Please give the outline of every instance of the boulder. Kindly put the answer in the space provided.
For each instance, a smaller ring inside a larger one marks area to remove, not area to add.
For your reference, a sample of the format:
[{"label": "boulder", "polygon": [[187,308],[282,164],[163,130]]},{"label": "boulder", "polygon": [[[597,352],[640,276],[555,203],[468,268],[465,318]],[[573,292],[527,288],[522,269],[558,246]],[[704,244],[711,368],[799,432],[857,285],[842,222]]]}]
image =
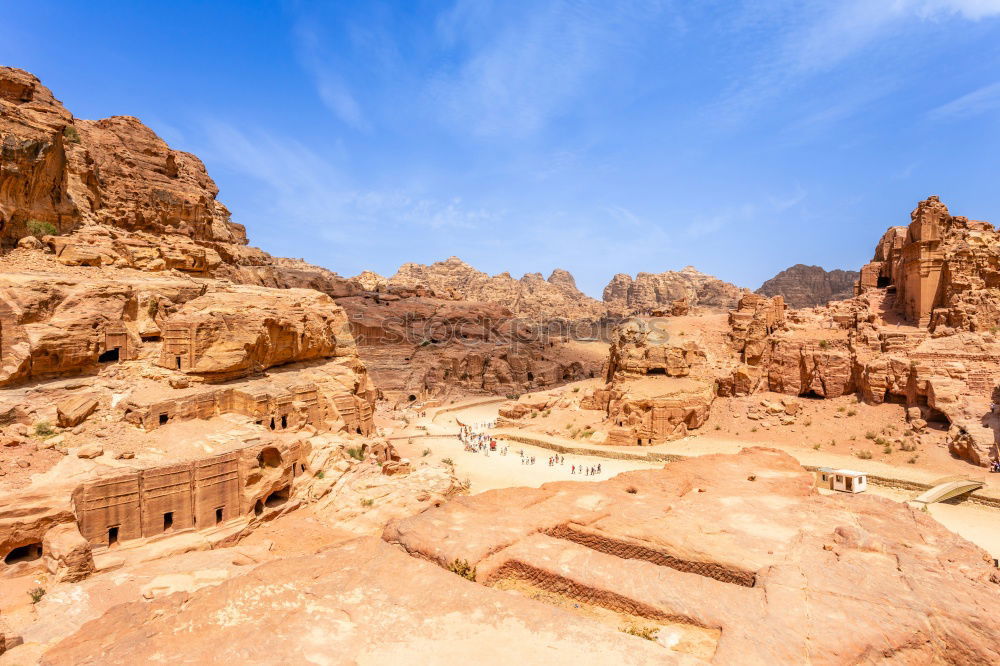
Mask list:
[{"label": "boulder", "polygon": [[64,523],[49,529],[45,534],[43,542],[43,557],[47,569],[58,581],[75,582],[83,579],[95,571],[95,566],[90,544],[80,533],[76,523]]},{"label": "boulder", "polygon": [[76,426],[83,422],[97,408],[99,401],[97,397],[88,395],[77,395],[62,401],[57,404],[57,425],[62,428],[71,428]]}]

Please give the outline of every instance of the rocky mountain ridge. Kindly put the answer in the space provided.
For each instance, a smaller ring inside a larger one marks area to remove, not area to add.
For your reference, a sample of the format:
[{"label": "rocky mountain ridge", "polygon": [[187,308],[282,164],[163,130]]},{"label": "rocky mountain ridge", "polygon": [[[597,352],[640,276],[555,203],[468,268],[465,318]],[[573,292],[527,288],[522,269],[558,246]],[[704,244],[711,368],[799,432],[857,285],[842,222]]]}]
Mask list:
[{"label": "rocky mountain ridge", "polygon": [[794,308],[802,308],[824,305],[828,302],[850,298],[854,295],[854,286],[861,272],[838,269],[827,271],[821,267],[797,264],[780,272],[763,283],[755,293],[767,296],[781,295],[788,306]]}]

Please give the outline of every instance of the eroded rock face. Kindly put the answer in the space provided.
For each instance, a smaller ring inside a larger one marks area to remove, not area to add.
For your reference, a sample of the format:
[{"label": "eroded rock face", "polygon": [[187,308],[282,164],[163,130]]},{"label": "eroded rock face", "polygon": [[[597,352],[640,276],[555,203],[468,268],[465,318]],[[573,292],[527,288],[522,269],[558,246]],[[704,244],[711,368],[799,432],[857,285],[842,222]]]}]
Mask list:
[{"label": "eroded rock face", "polygon": [[506,395],[600,375],[606,348],[601,342],[576,343],[557,328],[550,332],[546,325],[521,319],[508,309],[495,303],[442,299],[430,295],[425,287],[392,287],[386,290],[337,300],[345,309],[361,356],[385,397],[401,403],[442,398],[450,393],[493,394]]},{"label": "eroded rock face", "polygon": [[952,215],[936,195],[921,202],[912,213],[909,227],[891,227],[880,241],[873,261],[863,268],[858,287],[859,293],[882,288],[892,288],[895,296],[891,306],[912,322],[938,335],[946,335],[958,330],[986,331],[1000,324],[1000,235],[990,223]]},{"label": "eroded rock face", "polygon": [[180,234],[195,240],[246,243],[244,228],[229,221],[229,212],[216,199],[217,189],[200,160],[192,155],[171,149],[135,117],[119,116],[97,121],[76,120],[32,74],[6,66],[0,69],[0,134],[3,140],[4,168],[0,176],[0,237],[8,246],[29,233],[29,220],[45,222],[64,232],[83,222],[101,223],[133,230]]},{"label": "eroded rock face", "polygon": [[831,301],[851,298],[854,294],[854,285],[860,276],[859,272],[836,269],[829,272],[820,267],[797,264],[784,270],[763,283],[756,293],[766,296],[781,296],[790,308],[803,308],[824,305]]},{"label": "eroded rock face", "polygon": [[163,320],[162,327],[164,340],[158,362],[163,367],[198,375],[213,381],[220,381],[289,363],[357,354],[345,313],[326,295],[313,290],[293,289],[278,290],[241,286],[213,291],[186,302]]},{"label": "eroded rock face", "polygon": [[748,449],[737,455],[707,456],[671,464],[662,470],[627,472],[602,483],[557,482],[534,489],[507,489],[458,498],[441,507],[389,524],[383,537],[417,557],[447,566],[456,561],[468,563],[481,586],[544,591],[551,602],[561,600],[639,615],[677,637],[676,649],[697,645],[694,635],[711,644],[706,660],[715,663],[794,663],[807,657],[817,663],[858,663],[878,654],[881,659],[926,663],[959,659],[967,663],[991,663],[1000,658],[1000,628],[992,619],[1000,610],[996,574],[984,552],[910,506],[875,497],[820,496],[814,489],[814,478],[785,453],[766,449]]},{"label": "eroded rock face", "polygon": [[508,273],[490,276],[473,268],[456,257],[451,258],[428,265],[410,263],[402,265],[395,275],[387,281],[389,285],[412,288],[418,286],[425,286],[438,297],[500,304],[518,315],[543,320],[559,318],[570,319],[599,319],[605,314],[602,304],[579,291],[571,274],[558,268],[546,279],[539,273],[529,273],[517,281]]},{"label": "eroded rock face", "polygon": [[609,429],[607,444],[620,445],[647,445],[685,437],[690,429],[698,428],[706,421],[716,394],[715,382],[704,350],[695,338],[671,335],[663,318],[631,318],[614,329],[609,355],[605,387],[587,398],[586,407],[605,410]]},{"label": "eroded rock face", "polygon": [[683,299],[691,306],[700,306],[710,308],[733,308],[741,295],[741,289],[712,276],[701,273],[693,267],[689,266],[680,271],[671,271],[655,274],[641,272],[634,278],[625,274],[616,274],[604,289],[603,299],[610,312],[621,315],[649,313],[655,310],[672,310],[673,302]]}]

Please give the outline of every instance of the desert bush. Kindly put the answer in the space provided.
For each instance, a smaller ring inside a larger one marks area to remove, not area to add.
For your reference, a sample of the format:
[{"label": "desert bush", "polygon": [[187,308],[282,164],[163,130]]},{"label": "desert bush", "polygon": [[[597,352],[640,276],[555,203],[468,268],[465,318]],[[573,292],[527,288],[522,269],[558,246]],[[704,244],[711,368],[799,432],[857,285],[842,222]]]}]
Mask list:
[{"label": "desert bush", "polygon": [[365,498],[360,501],[361,506],[365,507],[369,507],[373,506],[374,502],[374,499],[370,498]]},{"label": "desert bush", "polygon": [[642,627],[634,624],[626,627],[621,627],[619,631],[648,640],[653,641],[657,639],[658,628],[648,627]]},{"label": "desert bush", "polygon": [[452,467],[454,464],[453,460],[449,457],[450,458],[443,458],[441,462]]},{"label": "desert bush", "polygon": [[68,142],[76,144],[80,143],[80,137],[78,131],[75,127],[71,126],[66,126],[63,131],[63,135]]},{"label": "desert bush", "polygon": [[33,604],[37,604],[42,598],[46,594],[46,590],[41,587],[36,587],[31,589],[27,593],[31,598]]},{"label": "desert bush", "polygon": [[875,440],[877,436],[873,431],[867,431],[865,434],[865,438],[871,440]]},{"label": "desert bush", "polygon": [[865,449],[856,452],[855,455],[860,459],[867,460],[872,458],[872,454],[870,450]]},{"label": "desert bush", "polygon": [[422,456],[425,457],[430,456],[432,452],[430,448],[425,448],[422,453]]},{"label": "desert bush", "polygon": [[470,565],[467,560],[462,560],[457,558],[447,566],[448,570],[470,581],[475,581],[476,577],[476,568]]},{"label": "desert bush", "polygon": [[349,457],[358,461],[364,461],[364,456],[363,449],[360,447],[348,447],[347,450]]},{"label": "desert bush", "polygon": [[52,425],[47,421],[40,421],[34,425],[34,431],[35,435],[42,438],[46,438],[54,436],[56,432]]},{"label": "desert bush", "polygon": [[825,339],[821,340],[820,339],[819,346],[820,348],[826,350],[829,346],[829,342]]},{"label": "desert bush", "polygon": [[847,411],[847,416],[850,417],[856,416],[857,412],[856,410],[852,409]]},{"label": "desert bush", "polygon": [[40,237],[47,235],[58,235],[59,232],[56,226],[49,222],[32,219],[27,222],[27,228],[29,235]]},{"label": "desert bush", "polygon": [[634,486],[630,486],[626,488],[626,492],[630,494],[637,494],[637,488]]}]

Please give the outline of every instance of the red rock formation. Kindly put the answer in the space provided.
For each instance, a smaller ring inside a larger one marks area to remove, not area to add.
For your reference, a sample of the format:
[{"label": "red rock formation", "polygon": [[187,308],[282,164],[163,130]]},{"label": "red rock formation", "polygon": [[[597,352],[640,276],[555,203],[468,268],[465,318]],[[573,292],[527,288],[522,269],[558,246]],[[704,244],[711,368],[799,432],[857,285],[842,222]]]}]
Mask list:
[{"label": "red rock formation", "polygon": [[594,376],[601,372],[606,348],[601,342],[579,343],[570,338],[573,331],[554,329],[518,318],[508,309],[495,303],[448,300],[430,296],[424,288],[389,286],[386,290],[337,300],[347,312],[352,333],[358,342],[359,353],[385,397],[400,403],[441,398],[452,393],[491,394],[508,395]]},{"label": "red rock formation", "polygon": [[669,271],[659,274],[639,273],[635,279],[625,274],[616,274],[604,289],[603,299],[610,313],[621,315],[650,313],[654,310],[671,310],[674,301],[685,299],[689,305],[725,309],[734,307],[741,294],[740,288],[698,271],[693,267],[689,266],[680,271]]},{"label": "red rock formation", "polygon": [[598,319],[604,316],[604,306],[579,291],[571,274],[561,269],[555,269],[546,281],[540,273],[529,273],[517,281],[506,272],[492,277],[473,268],[455,256],[428,266],[410,263],[404,264],[388,282],[389,285],[412,288],[419,285],[425,287],[439,297],[494,303],[507,307],[515,314],[536,319]]},{"label": "red rock formation", "polygon": [[939,198],[933,196],[921,202],[911,214],[911,222],[908,228],[893,227],[881,238],[873,261],[864,267],[858,288],[859,293],[885,287],[896,295],[891,306],[912,322],[926,328],[936,335],[946,335],[958,330],[987,331],[998,326],[1000,320],[1000,233],[989,223],[951,215]]},{"label": "red rock formation", "polygon": [[854,294],[854,284],[860,278],[860,273],[856,271],[835,270],[827,271],[818,266],[807,266],[800,263],[782,271],[762,284],[756,293],[766,296],[782,296],[788,306],[794,308],[803,308],[824,305],[831,301],[851,298]]}]

